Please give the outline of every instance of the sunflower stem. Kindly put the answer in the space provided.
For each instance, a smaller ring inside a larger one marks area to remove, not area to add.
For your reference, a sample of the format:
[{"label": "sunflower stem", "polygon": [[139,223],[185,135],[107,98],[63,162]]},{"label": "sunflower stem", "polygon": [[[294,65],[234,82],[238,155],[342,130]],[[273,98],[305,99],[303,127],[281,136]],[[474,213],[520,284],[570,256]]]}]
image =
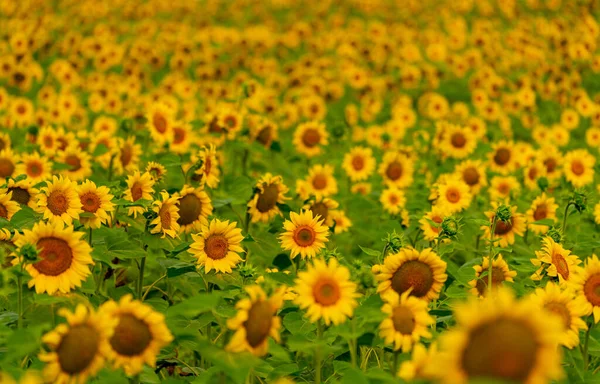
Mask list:
[{"label": "sunflower stem", "polygon": [[22,273],[19,273],[18,278],[17,276],[18,290],[18,320],[17,325],[18,323],[18,329],[22,329],[23,317],[23,299],[22,278]]},{"label": "sunflower stem", "polygon": [[143,281],[145,266],[146,260],[146,256],[143,256],[141,260],[139,270],[139,275],[137,291],[138,300],[143,301],[142,293],[143,287]]},{"label": "sunflower stem", "polygon": [[488,290],[489,296],[491,296],[492,290],[492,272],[493,268],[492,268],[494,257],[494,236],[496,228],[497,220],[496,214],[494,216],[491,224],[490,237],[489,249],[488,260],[488,286]]},{"label": "sunflower stem", "polygon": [[88,242],[91,248],[92,246],[92,227],[89,228]]},{"label": "sunflower stem", "polygon": [[589,360],[588,345],[589,341],[590,333],[592,329],[595,324],[593,320],[592,319],[592,323],[588,325],[588,330],[587,328],[582,351],[581,349],[584,365],[584,369],[586,372],[589,368]]},{"label": "sunflower stem", "polygon": [[572,203],[570,201],[566,206],[565,208],[561,232],[562,232],[563,237],[565,236],[565,232],[567,223],[568,214],[568,210]]},{"label": "sunflower stem", "polygon": [[348,340],[349,350],[350,351],[351,361],[352,367],[356,368],[357,366],[357,351],[356,338],[354,335],[356,331],[356,322],[354,317],[351,322],[352,332],[353,336]]},{"label": "sunflower stem", "polygon": [[112,181],[113,171],[114,162],[116,155],[117,154],[113,154],[110,159],[108,171],[108,181]]},{"label": "sunflower stem", "polygon": [[393,359],[392,372],[391,370],[392,376],[396,377],[398,370],[398,360],[399,350],[395,350],[393,354]]},{"label": "sunflower stem", "polygon": [[[322,364],[321,351],[318,345],[315,351],[315,384],[321,384]],[[317,342],[321,342],[323,335],[323,326],[321,320],[317,320]]]}]

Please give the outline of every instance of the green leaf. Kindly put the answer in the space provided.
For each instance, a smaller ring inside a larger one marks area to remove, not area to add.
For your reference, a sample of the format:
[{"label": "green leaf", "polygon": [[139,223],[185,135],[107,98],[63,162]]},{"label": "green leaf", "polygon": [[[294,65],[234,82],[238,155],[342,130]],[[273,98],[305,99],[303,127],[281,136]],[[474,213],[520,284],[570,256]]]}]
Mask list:
[{"label": "green leaf", "polygon": [[188,298],[177,304],[171,307],[167,311],[167,317],[180,316],[187,318],[192,318],[197,316],[202,313],[210,311],[216,308],[221,298],[220,293],[216,292],[209,293],[199,293],[192,297]]},{"label": "green leaf", "polygon": [[365,253],[370,256],[376,257],[380,257],[381,256],[381,252],[376,250],[365,247],[363,247],[359,245],[359,248]]},{"label": "green leaf", "polygon": [[191,264],[187,263],[180,263],[173,266],[167,268],[167,277],[169,278],[173,278],[181,275],[187,273],[196,271],[196,265]]},{"label": "green leaf", "polygon": [[294,335],[304,335],[316,331],[316,326],[308,321],[308,319],[303,318],[303,316],[300,312],[296,311],[297,312],[291,312],[286,315],[283,320],[283,325],[288,331]]}]

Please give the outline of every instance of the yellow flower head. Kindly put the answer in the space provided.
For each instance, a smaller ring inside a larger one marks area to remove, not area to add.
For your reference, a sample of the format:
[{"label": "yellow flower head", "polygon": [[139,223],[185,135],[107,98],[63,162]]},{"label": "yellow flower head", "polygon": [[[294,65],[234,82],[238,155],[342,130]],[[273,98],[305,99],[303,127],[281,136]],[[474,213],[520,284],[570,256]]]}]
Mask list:
[{"label": "yellow flower head", "polygon": [[322,220],[314,216],[312,211],[306,210],[298,214],[294,212],[290,212],[290,219],[284,222],[284,227],[285,231],[279,237],[283,249],[291,251],[290,257],[293,259],[299,254],[302,259],[309,258],[314,258],[318,252],[325,247],[329,233],[328,227],[324,225]]},{"label": "yellow flower head", "polygon": [[240,245],[243,238],[240,228],[237,228],[237,222],[222,221],[214,218],[210,223],[203,224],[200,234],[192,234],[193,242],[190,247],[190,253],[196,257],[199,267],[204,266],[206,274],[213,269],[218,272],[225,273],[231,273],[233,268],[242,260],[239,254],[245,251]]},{"label": "yellow flower head", "polygon": [[77,191],[77,184],[68,179],[54,176],[52,181],[47,181],[45,187],[41,188],[40,192],[37,196],[37,211],[43,214],[44,219],[54,222],[60,222],[70,225],[74,219],[78,219],[79,215],[82,211],[82,206]]}]

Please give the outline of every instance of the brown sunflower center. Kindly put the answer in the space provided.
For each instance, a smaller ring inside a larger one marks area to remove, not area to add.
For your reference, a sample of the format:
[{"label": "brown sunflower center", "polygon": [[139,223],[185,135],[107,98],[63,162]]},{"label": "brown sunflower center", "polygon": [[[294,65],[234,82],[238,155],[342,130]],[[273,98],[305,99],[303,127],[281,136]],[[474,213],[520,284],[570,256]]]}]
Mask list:
[{"label": "brown sunflower center", "polygon": [[402,264],[394,274],[393,273],[391,284],[392,289],[399,294],[401,294],[411,288],[412,288],[411,296],[422,297],[426,296],[433,285],[434,281],[433,271],[429,265],[419,260],[411,260]]},{"label": "brown sunflower center", "polygon": [[333,280],[325,278],[320,278],[315,284],[313,288],[313,295],[316,302],[324,306],[328,306],[336,304],[339,300],[341,296],[340,288],[337,282]]},{"label": "brown sunflower center", "polygon": [[302,137],[302,141],[305,146],[307,147],[312,148],[318,145],[320,141],[321,137],[319,132],[315,129],[310,128],[312,129],[307,129],[304,133]]},{"label": "brown sunflower center", "polygon": [[470,186],[477,185],[479,181],[480,177],[479,173],[475,168],[469,167],[471,168],[466,168],[463,172],[463,178],[464,182]]},{"label": "brown sunflower center", "polygon": [[75,326],[68,331],[63,337],[56,351],[61,370],[68,374],[73,375],[80,373],[88,368],[98,353],[99,345],[99,337],[97,331],[93,328],[84,324]]},{"label": "brown sunflower center", "polygon": [[73,255],[71,247],[65,240],[54,237],[45,237],[37,240],[37,249],[40,250],[39,256],[41,260],[32,265],[39,272],[44,275],[51,276],[57,276],[68,270],[72,263]]},{"label": "brown sunflower center", "polygon": [[[492,287],[495,288],[505,281],[505,277],[504,272],[501,268],[497,267],[492,267]],[[487,292],[489,275],[486,275],[479,278],[476,283],[476,288],[480,296],[484,296]],[[488,268],[482,270],[481,275],[482,275],[488,271]]]},{"label": "brown sunflower center", "polygon": [[505,318],[500,318],[480,325],[471,331],[469,339],[462,355],[462,366],[469,379],[498,379],[519,382],[525,382],[536,364],[538,351],[538,344],[533,331],[525,324],[515,319]]},{"label": "brown sunflower center", "polygon": [[587,299],[592,305],[596,306],[600,306],[600,273],[596,273],[588,278],[584,285],[584,293]]},{"label": "brown sunflower center", "polygon": [[188,194],[178,199],[179,214],[180,216],[177,221],[179,225],[188,225],[192,223],[197,220],[201,216],[202,208],[202,203],[200,199],[194,194]]},{"label": "brown sunflower center", "polygon": [[294,235],[294,241],[300,246],[304,247],[312,245],[316,239],[316,235],[313,229],[307,226],[301,226],[295,230]]},{"label": "brown sunflower center", "polygon": [[535,221],[541,220],[546,218],[547,216],[547,207],[545,204],[541,204],[536,207],[536,208],[533,215]]},{"label": "brown sunflower center", "polygon": [[12,194],[11,200],[17,202],[21,205],[26,205],[29,203],[31,196],[27,189],[26,189],[19,187],[12,187],[8,189]]},{"label": "brown sunflower center", "polygon": [[155,128],[159,133],[163,134],[166,132],[167,128],[167,121],[165,117],[159,114],[155,114],[153,117],[153,124]]},{"label": "brown sunflower center", "polygon": [[26,173],[31,177],[37,177],[41,175],[43,170],[43,166],[40,163],[31,161],[33,162],[28,163],[26,169]]},{"label": "brown sunflower center", "polygon": [[251,347],[255,348],[261,344],[268,336],[270,332],[272,324],[274,312],[273,308],[269,302],[264,300],[262,300],[253,304],[248,313],[248,319],[242,324],[246,330],[246,340]]},{"label": "brown sunflower center", "polygon": [[358,171],[362,170],[364,167],[364,158],[361,156],[354,156],[352,159],[352,165],[355,170]]},{"label": "brown sunflower center", "polygon": [[496,151],[496,152],[493,159],[496,164],[502,166],[506,164],[510,161],[511,155],[511,151],[505,148],[501,148]]},{"label": "brown sunflower center", "polygon": [[446,192],[446,199],[451,203],[455,203],[459,202],[461,197],[460,192],[455,188],[449,188]]},{"label": "brown sunflower center", "polygon": [[59,190],[54,190],[56,191],[51,192],[47,199],[47,206],[50,211],[55,215],[59,216],[67,212],[69,206],[69,202],[67,197],[63,191]]},{"label": "brown sunflower center", "polygon": [[464,147],[466,143],[466,139],[464,135],[462,133],[458,132],[452,135],[451,140],[451,144],[456,148],[462,148]]},{"label": "brown sunflower center", "polygon": [[565,280],[569,278],[569,269],[568,264],[563,255],[559,254],[561,253],[554,252],[552,255],[552,264],[556,267],[557,273],[561,275]]},{"label": "brown sunflower center", "polygon": [[531,167],[528,172],[528,176],[530,180],[535,180],[537,176],[538,172],[537,168],[535,167]]},{"label": "brown sunflower center", "polygon": [[272,130],[270,126],[265,126],[267,127],[262,128],[258,134],[256,140],[260,143],[264,145],[268,145],[272,140],[273,139],[272,134]]},{"label": "brown sunflower center", "polygon": [[549,158],[544,161],[544,165],[546,166],[547,172],[552,173],[555,169],[557,165],[557,163],[556,159],[552,158]]},{"label": "brown sunflower center", "polygon": [[508,233],[512,230],[513,226],[512,221],[505,222],[500,220],[496,221],[496,225],[494,233],[497,235],[504,235]]},{"label": "brown sunflower center", "polygon": [[186,135],[186,131],[183,129],[179,127],[175,127],[173,130],[174,138],[173,143],[175,144],[179,144],[183,142],[184,142]]},{"label": "brown sunflower center", "polygon": [[112,347],[118,354],[126,356],[133,356],[140,355],[148,346],[151,342],[153,338],[152,334],[148,325],[146,322],[130,314],[122,314],[119,318],[119,322],[114,331],[114,333],[110,340],[110,343]]},{"label": "brown sunflower center", "polygon": [[314,177],[312,181],[313,187],[318,190],[326,189],[327,185],[327,178],[325,175],[319,174],[315,176]]},{"label": "brown sunflower center", "polygon": [[544,308],[557,315],[561,318],[565,329],[569,329],[571,325],[571,315],[569,310],[564,303],[556,302],[549,302],[544,305]]},{"label": "brown sunflower center", "polygon": [[139,182],[135,182],[132,186],[131,188],[131,192],[132,198],[134,202],[142,198],[143,194],[143,190],[141,185]]},{"label": "brown sunflower center", "polygon": [[133,157],[133,150],[131,146],[129,145],[125,145],[120,151],[120,156],[119,158],[121,163],[123,167],[127,167],[130,163]]},{"label": "brown sunflower center", "polygon": [[204,250],[208,257],[214,260],[218,260],[222,259],[227,255],[228,249],[228,242],[225,236],[216,234],[212,234],[205,241],[205,246]]},{"label": "brown sunflower center", "polygon": [[405,335],[411,335],[415,328],[415,317],[412,311],[408,308],[401,305],[394,308],[392,312],[392,320],[395,330]]},{"label": "brown sunflower center", "polygon": [[6,207],[4,205],[0,204],[0,217],[8,219],[8,211]]},{"label": "brown sunflower center", "polygon": [[263,184],[263,191],[259,193],[256,206],[259,212],[264,213],[269,211],[275,207],[277,203],[279,195],[279,189],[277,184]]},{"label": "brown sunflower center", "polygon": [[165,229],[169,229],[171,228],[172,216],[168,205],[164,204],[163,205],[159,211],[159,215],[162,228]]},{"label": "brown sunflower center", "polygon": [[573,161],[571,165],[571,169],[574,174],[578,176],[582,175],[584,173],[585,169],[584,165],[579,161],[575,160],[576,161]]},{"label": "brown sunflower center", "polygon": [[0,158],[0,178],[5,178],[10,177],[13,173],[15,169],[15,165],[14,164],[10,159],[4,158]]},{"label": "brown sunflower center", "polygon": [[225,126],[230,129],[232,129],[236,127],[237,125],[237,120],[235,116],[226,116],[224,120]]},{"label": "brown sunflower center", "polygon": [[95,193],[91,192],[87,192],[79,197],[82,205],[82,208],[85,212],[94,213],[99,209],[101,205],[101,201],[99,196]]},{"label": "brown sunflower center", "polygon": [[498,185],[498,191],[503,195],[508,195],[510,192],[510,185],[506,183],[500,183],[502,184]]},{"label": "brown sunflower center", "polygon": [[70,172],[75,172],[81,169],[82,168],[81,159],[75,155],[68,155],[65,159],[65,163],[71,166]]},{"label": "brown sunflower center", "polygon": [[403,173],[403,167],[401,163],[395,161],[389,164],[386,170],[386,175],[390,180],[395,181],[401,178]]},{"label": "brown sunflower center", "polygon": [[328,216],[328,209],[327,205],[322,202],[318,202],[313,204],[310,208],[310,209],[315,217],[320,217],[321,220],[326,220]]}]

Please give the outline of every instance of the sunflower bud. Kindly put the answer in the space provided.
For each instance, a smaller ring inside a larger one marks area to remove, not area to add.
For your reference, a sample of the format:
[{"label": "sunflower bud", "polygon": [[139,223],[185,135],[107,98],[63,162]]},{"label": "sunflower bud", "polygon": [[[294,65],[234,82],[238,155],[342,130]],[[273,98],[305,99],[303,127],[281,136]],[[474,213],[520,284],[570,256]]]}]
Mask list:
[{"label": "sunflower bud", "polygon": [[403,238],[401,234],[397,234],[394,229],[393,233],[388,233],[386,238],[382,239],[387,243],[387,248],[394,252],[396,252],[402,248],[403,248],[404,244]]},{"label": "sunflower bud", "polygon": [[497,208],[496,213],[496,217],[503,222],[508,222],[511,220],[512,216],[512,212],[510,207],[506,205],[502,204]]},{"label": "sunflower bud", "polygon": [[572,200],[573,205],[577,210],[580,213],[586,210],[587,206],[587,195],[583,192],[575,191]]},{"label": "sunflower bud", "polygon": [[541,191],[543,192],[547,189],[549,185],[549,181],[548,180],[546,177],[541,177],[537,180],[537,184]]},{"label": "sunflower bud", "polygon": [[551,238],[557,243],[561,243],[563,239],[562,233],[557,228],[554,227],[550,228],[546,234],[546,236]]},{"label": "sunflower bud", "polygon": [[458,220],[453,217],[447,217],[443,219],[441,226],[442,232],[442,236],[450,238],[454,237],[459,233],[460,225]]},{"label": "sunflower bud", "polygon": [[345,129],[344,125],[340,123],[341,124],[336,124],[332,129],[331,131],[334,138],[341,139],[345,134]]},{"label": "sunflower bud", "polygon": [[26,262],[31,263],[35,262],[38,258],[39,252],[35,245],[29,243],[24,245],[19,249],[20,254]]},{"label": "sunflower bud", "polygon": [[243,264],[245,265],[241,265],[238,269],[240,275],[244,278],[250,278],[256,275],[257,273],[256,268],[254,267],[250,264]]}]

